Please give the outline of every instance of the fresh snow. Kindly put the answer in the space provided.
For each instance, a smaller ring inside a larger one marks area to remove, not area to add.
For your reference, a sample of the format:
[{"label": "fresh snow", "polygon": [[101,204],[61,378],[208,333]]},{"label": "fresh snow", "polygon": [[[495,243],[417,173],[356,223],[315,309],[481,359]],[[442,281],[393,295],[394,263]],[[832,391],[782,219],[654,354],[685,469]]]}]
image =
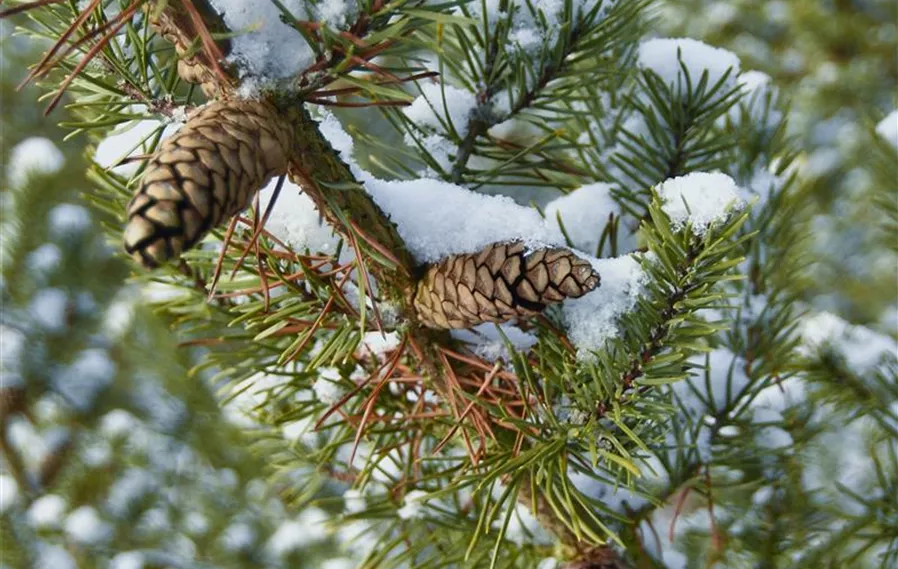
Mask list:
[{"label": "fresh snow", "polygon": [[641,293],[647,277],[636,257],[631,255],[607,259],[591,259],[592,266],[601,275],[601,282],[598,288],[578,299],[568,299],[564,301],[562,307],[564,318],[568,328],[568,337],[578,350],[578,358],[589,360],[593,357],[592,352],[601,349],[607,340],[619,334],[618,320],[622,315],[632,310]]},{"label": "fresh snow", "polygon": [[822,312],[806,318],[800,323],[799,332],[803,341],[802,350],[809,356],[818,350],[825,348],[833,349],[844,357],[849,368],[860,374],[871,372],[884,357],[898,357],[898,342],[888,336],[877,333],[865,327],[852,325],[839,317],[827,312]]},{"label": "fresh snow", "polygon": [[468,344],[476,355],[490,362],[501,360],[509,361],[511,357],[506,346],[506,339],[517,352],[525,352],[537,343],[538,339],[534,334],[524,331],[512,324],[507,323],[498,325],[490,323],[484,323],[470,329],[453,330],[449,331],[454,338]]},{"label": "fresh snow", "polygon": [[898,109],[894,110],[877,124],[876,128],[876,132],[882,137],[898,149]]},{"label": "fresh snow", "polygon": [[311,386],[317,398],[323,403],[330,405],[336,404],[343,396],[345,392],[342,386],[336,382],[325,376],[327,374],[321,374]]},{"label": "fresh snow", "polygon": [[714,47],[693,39],[684,38],[674,39],[653,39],[645,41],[640,45],[638,52],[638,64],[641,68],[651,70],[658,74],[664,82],[675,89],[677,93],[683,93],[686,86],[685,79],[682,75],[682,67],[686,68],[692,86],[697,85],[703,73],[707,71],[709,87],[714,85],[728,72],[727,87],[735,85],[740,68],[740,59],[728,50]]},{"label": "fresh snow", "polygon": [[[305,41],[299,31],[285,21],[287,17],[272,1],[250,2],[243,0],[211,0],[211,4],[222,16],[229,29],[237,34],[231,39],[232,49],[228,59],[237,65],[244,82],[240,91],[245,94],[255,94],[258,88],[267,86],[279,80],[296,75],[311,65],[315,60],[315,53]],[[328,0],[311,7],[311,3],[300,0],[283,0],[279,3],[297,20],[322,22],[334,29],[344,28],[354,20],[357,12],[357,3],[345,0]]]},{"label": "fresh snow", "polygon": [[37,174],[49,175],[58,172],[64,164],[64,157],[62,153],[49,139],[41,137],[31,137],[25,139],[13,147],[10,152],[6,168],[6,174],[9,187],[13,188],[22,186],[30,176]]},{"label": "fresh snow", "polygon": [[412,490],[405,495],[403,505],[397,512],[400,519],[409,520],[419,518],[424,516],[423,508],[429,494],[421,490]]},{"label": "fresh snow", "polygon": [[518,205],[510,197],[484,195],[444,181],[427,178],[391,181],[381,180],[361,169],[353,159],[353,141],[345,132],[336,118],[326,114],[320,125],[322,132],[352,169],[354,174],[374,200],[391,218],[412,255],[421,263],[435,262],[451,255],[476,252],[493,243],[520,240],[530,247],[564,244],[557,227],[550,227],[535,209]]},{"label": "fresh snow", "polygon": [[731,211],[740,209],[745,206],[740,196],[741,191],[731,177],[721,173],[706,173],[696,172],[664,181],[656,188],[663,203],[662,209],[670,217],[674,229],[679,230],[690,224],[694,234],[702,237],[712,225],[725,221]]},{"label": "fresh snow", "polygon": [[[286,244],[294,251],[302,252],[307,249],[312,253],[335,253],[340,240],[333,230],[322,218],[311,199],[303,193],[300,187],[285,179],[265,226],[266,231]],[[274,179],[260,192],[260,211],[265,212],[268,207],[278,180]]]},{"label": "fresh snow", "polygon": [[[620,218],[621,209],[611,195],[612,185],[604,183],[595,183],[580,187],[572,192],[548,203],[544,209],[547,222],[551,225],[563,225],[575,248],[595,256],[599,240],[611,213]],[[621,231],[627,231],[625,227]]]},{"label": "fresh snow", "polygon": [[448,85],[431,82],[420,84],[421,93],[403,112],[409,120],[419,127],[426,127],[442,135],[454,131],[463,138],[467,135],[469,117],[476,107],[477,102],[475,94],[463,89]]}]

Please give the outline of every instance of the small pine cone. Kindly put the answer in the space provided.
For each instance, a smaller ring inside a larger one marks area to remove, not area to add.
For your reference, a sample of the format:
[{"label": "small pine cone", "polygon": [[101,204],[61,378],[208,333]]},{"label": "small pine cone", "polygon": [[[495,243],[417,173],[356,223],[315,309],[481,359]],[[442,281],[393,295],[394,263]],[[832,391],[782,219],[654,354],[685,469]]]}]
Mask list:
[{"label": "small pine cone", "polygon": [[467,328],[486,322],[501,322],[538,313],[548,304],[582,296],[599,285],[600,278],[589,263],[563,248],[542,248],[527,254],[522,242],[493,244],[478,253],[453,256],[429,267],[417,287],[414,303],[420,321],[428,327],[441,329],[456,328]]},{"label": "small pine cone", "polygon": [[137,261],[147,268],[153,268],[179,255],[202,239],[209,230],[248,207],[253,196],[274,177],[285,173],[291,146],[291,129],[273,107],[266,103],[255,101],[223,101],[212,103],[196,111],[179,131],[164,141],[156,155],[151,158],[137,190],[128,207],[128,220],[124,235],[125,250]]}]

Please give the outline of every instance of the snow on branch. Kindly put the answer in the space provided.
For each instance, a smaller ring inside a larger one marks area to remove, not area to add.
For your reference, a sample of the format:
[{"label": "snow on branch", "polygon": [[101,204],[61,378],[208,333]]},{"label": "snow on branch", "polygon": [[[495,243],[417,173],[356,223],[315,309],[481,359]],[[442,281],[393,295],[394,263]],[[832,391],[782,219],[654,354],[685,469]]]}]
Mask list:
[{"label": "snow on branch", "polygon": [[687,38],[678,38],[674,39],[654,39],[643,42],[639,47],[638,64],[641,68],[650,70],[659,75],[664,82],[682,94],[685,87],[684,68],[692,85],[697,84],[703,73],[707,72],[709,85],[714,85],[724,79],[727,87],[734,87],[740,68],[740,60],[736,55],[727,50],[710,46],[702,42]]},{"label": "snow on branch", "polygon": [[671,218],[672,226],[677,231],[689,225],[696,236],[703,236],[711,226],[725,221],[731,212],[741,210],[745,205],[740,196],[740,191],[733,179],[723,173],[705,173],[697,172],[667,180],[658,186],[658,192],[663,204],[662,209]]}]

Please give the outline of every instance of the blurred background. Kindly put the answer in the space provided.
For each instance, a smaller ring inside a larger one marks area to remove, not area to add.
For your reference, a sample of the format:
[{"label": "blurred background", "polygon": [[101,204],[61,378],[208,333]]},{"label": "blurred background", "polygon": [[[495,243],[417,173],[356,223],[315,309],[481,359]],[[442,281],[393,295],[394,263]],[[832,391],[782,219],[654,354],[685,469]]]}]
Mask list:
[{"label": "blurred background", "polygon": [[[93,181],[85,175],[97,141],[76,130],[63,105],[46,119],[37,87],[15,88],[47,46],[15,35],[14,21],[0,21],[0,120],[2,279],[2,320],[0,324],[0,448],[6,458],[0,472],[0,567],[93,568],[89,550],[113,542],[119,552],[109,566],[117,569],[175,566],[176,558],[205,558],[222,567],[255,567],[271,563],[341,569],[356,566],[315,522],[329,516],[325,508],[306,508],[297,516],[288,513],[293,496],[267,492],[258,458],[242,442],[241,431],[254,426],[241,410],[265,399],[262,386],[227,403],[223,410],[208,382],[191,373],[191,351],[175,344],[168,326],[144,301],[165,302],[165,293],[128,282],[129,267],[104,236],[104,225],[119,222],[89,205]],[[669,37],[688,36],[735,51],[742,59],[742,68],[766,72],[791,102],[791,129],[801,148],[798,171],[802,193],[814,207],[813,240],[820,254],[810,268],[805,302],[895,338],[898,333],[898,234],[896,230],[898,163],[877,161],[871,151],[880,135],[897,145],[898,5],[894,0],[798,0],[773,2],[680,0],[658,3],[658,28]],[[27,496],[30,484],[54,489],[31,502]],[[31,404],[24,410],[22,385]]]}]

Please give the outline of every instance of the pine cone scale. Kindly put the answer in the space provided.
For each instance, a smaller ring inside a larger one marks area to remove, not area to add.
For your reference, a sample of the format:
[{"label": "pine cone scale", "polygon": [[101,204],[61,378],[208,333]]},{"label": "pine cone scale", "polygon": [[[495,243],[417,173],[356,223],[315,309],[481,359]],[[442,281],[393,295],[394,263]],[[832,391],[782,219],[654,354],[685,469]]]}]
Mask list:
[{"label": "pine cone scale", "polygon": [[144,266],[155,267],[196,244],[209,230],[247,207],[254,196],[272,177],[286,173],[291,137],[290,127],[270,104],[254,101],[221,101],[207,105],[193,114],[181,130],[165,141],[150,162],[138,189],[128,208],[128,224],[124,237],[126,251]]},{"label": "pine cone scale", "polygon": [[577,298],[599,286],[599,277],[587,262],[566,249],[554,248],[541,249],[527,254],[522,243],[499,243],[488,247],[478,253],[454,256],[430,266],[419,284],[413,301],[420,320],[424,325],[434,328],[467,328],[486,322],[502,322],[535,314],[544,309],[546,305],[569,297]]}]

